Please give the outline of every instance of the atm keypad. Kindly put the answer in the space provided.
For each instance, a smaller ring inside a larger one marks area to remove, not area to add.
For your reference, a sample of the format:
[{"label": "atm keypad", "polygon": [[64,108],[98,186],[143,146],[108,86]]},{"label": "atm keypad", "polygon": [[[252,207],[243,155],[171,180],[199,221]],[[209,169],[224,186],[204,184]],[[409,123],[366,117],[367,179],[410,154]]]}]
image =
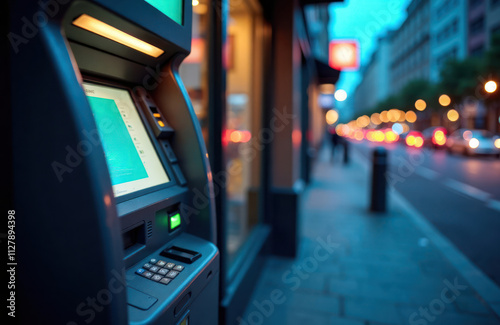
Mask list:
[{"label": "atm keypad", "polygon": [[160,280],[160,283],[167,285],[168,284],[171,282],[171,279],[167,278],[164,278]]},{"label": "atm keypad", "polygon": [[143,273],[142,272],[142,276],[147,277],[145,278],[150,278],[154,275],[152,274],[154,273],[147,271]]},{"label": "atm keypad", "polygon": [[166,277],[174,279],[179,273],[180,272],[174,271],[170,271],[166,276]]},{"label": "atm keypad", "polygon": [[144,277],[152,280],[166,285],[170,283],[172,280],[178,276],[178,274],[184,270],[184,265],[177,265],[174,263],[163,261],[164,260],[151,259],[149,262],[144,264],[143,267],[136,270],[136,274],[140,275]]}]

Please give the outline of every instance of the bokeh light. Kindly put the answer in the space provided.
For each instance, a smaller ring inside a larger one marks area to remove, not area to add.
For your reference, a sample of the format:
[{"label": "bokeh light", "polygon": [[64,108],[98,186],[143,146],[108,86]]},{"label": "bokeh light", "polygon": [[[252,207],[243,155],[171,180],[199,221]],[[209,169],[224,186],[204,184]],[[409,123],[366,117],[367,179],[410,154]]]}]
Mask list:
[{"label": "bokeh light", "polygon": [[446,137],[443,131],[439,130],[438,130],[434,133],[434,137],[433,137],[435,144],[440,145],[444,145],[446,142]]},{"label": "bokeh light", "polygon": [[346,91],[342,89],[338,89],[335,93],[334,96],[337,101],[341,102],[346,100],[347,99],[347,95]]},{"label": "bokeh light", "polygon": [[474,149],[478,148],[478,147],[480,143],[478,139],[474,138],[472,138],[469,142],[469,144],[470,148]]},{"label": "bokeh light", "polygon": [[421,99],[418,99],[415,103],[415,108],[420,111],[422,111],[426,109],[427,105],[425,101]]},{"label": "bokeh light", "polygon": [[371,115],[371,123],[373,123],[375,125],[379,125],[383,122],[382,121],[380,117],[380,114],[379,113],[375,113]]},{"label": "bokeh light", "polygon": [[447,118],[452,122],[454,122],[458,120],[459,118],[459,113],[454,109],[450,109],[452,110],[449,110],[447,114]]},{"label": "bokeh light", "polygon": [[390,122],[394,122],[393,123],[398,121],[400,116],[400,111],[397,109],[392,109],[388,111],[388,115],[387,115]]},{"label": "bokeh light", "polygon": [[421,137],[415,137],[415,147],[419,148],[423,146],[424,142],[423,138]]},{"label": "bokeh light", "polygon": [[496,91],[497,89],[497,83],[495,81],[489,80],[484,86],[485,91],[489,93],[492,93]]},{"label": "bokeh light", "polygon": [[441,105],[445,107],[450,105],[451,101],[451,99],[448,95],[444,94],[439,97],[439,101],[440,105]]},{"label": "bokeh light", "polygon": [[389,122],[388,113],[387,111],[382,111],[380,114],[380,118],[383,123],[387,123]]},{"label": "bokeh light", "polygon": [[395,123],[392,127],[393,132],[399,135],[403,133],[403,126],[399,123]]},{"label": "bokeh light", "polygon": [[354,138],[359,141],[363,140],[364,136],[362,131],[361,130],[357,130],[354,134]]},{"label": "bokeh light", "polygon": [[412,123],[416,122],[417,118],[417,116],[415,112],[413,111],[410,111],[406,112],[406,121],[410,123]]},{"label": "bokeh light", "polygon": [[329,125],[333,125],[334,124],[338,121],[339,115],[337,111],[335,110],[329,110],[326,114],[326,121]]},{"label": "bokeh light", "polygon": [[367,115],[363,115],[356,120],[356,124],[358,128],[362,128],[367,127],[370,123],[370,119]]},{"label": "bokeh light", "polygon": [[406,137],[406,143],[408,146],[412,146],[415,145],[415,137],[412,135],[410,135]]}]

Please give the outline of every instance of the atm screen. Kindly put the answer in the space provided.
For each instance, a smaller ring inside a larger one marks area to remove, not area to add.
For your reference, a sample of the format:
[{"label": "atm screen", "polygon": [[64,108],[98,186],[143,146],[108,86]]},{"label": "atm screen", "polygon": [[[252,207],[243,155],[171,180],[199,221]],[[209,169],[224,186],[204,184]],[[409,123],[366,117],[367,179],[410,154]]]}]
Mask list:
[{"label": "atm screen", "polygon": [[181,25],[183,24],[183,4],[184,6],[183,0],[144,0],[149,4],[154,7],[162,13]]},{"label": "atm screen", "polygon": [[119,197],[134,192],[166,183],[170,181],[149,137],[128,91],[123,89],[87,83],[83,84],[95,120],[107,162],[115,197]]}]

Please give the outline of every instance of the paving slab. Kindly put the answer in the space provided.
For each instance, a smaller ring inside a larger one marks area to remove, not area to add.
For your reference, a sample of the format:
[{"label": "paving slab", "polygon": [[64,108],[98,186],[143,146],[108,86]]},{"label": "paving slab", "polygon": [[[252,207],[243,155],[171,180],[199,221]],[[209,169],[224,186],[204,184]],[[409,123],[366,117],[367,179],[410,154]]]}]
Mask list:
[{"label": "paving slab", "polygon": [[[488,290],[490,282],[482,280],[474,268],[462,269],[471,265],[465,259],[449,260],[458,253],[440,237],[428,231],[429,224],[424,221],[406,201],[392,192],[388,212],[375,214],[368,211],[369,168],[363,158],[354,154],[349,165],[345,166],[338,162],[331,164],[327,150],[323,150],[315,164],[311,182],[301,199],[299,252],[295,259],[270,257],[266,263],[247,309],[241,319],[240,324],[302,324],[377,325],[402,324],[500,324],[500,319],[495,312],[500,306],[496,301],[495,288]],[[319,256],[313,254],[325,242],[335,243],[334,249]],[[262,309],[262,302],[269,302],[278,289],[282,300],[267,309]],[[473,273],[471,282],[468,273]]]}]

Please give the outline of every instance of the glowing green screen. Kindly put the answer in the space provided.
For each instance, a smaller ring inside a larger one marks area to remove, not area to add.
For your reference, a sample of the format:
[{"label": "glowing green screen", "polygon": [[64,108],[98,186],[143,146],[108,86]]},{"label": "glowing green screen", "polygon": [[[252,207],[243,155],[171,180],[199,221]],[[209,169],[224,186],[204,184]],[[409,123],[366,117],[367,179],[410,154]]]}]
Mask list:
[{"label": "glowing green screen", "polygon": [[183,0],[144,0],[148,3],[173,20],[177,23],[181,25],[183,24]]}]

